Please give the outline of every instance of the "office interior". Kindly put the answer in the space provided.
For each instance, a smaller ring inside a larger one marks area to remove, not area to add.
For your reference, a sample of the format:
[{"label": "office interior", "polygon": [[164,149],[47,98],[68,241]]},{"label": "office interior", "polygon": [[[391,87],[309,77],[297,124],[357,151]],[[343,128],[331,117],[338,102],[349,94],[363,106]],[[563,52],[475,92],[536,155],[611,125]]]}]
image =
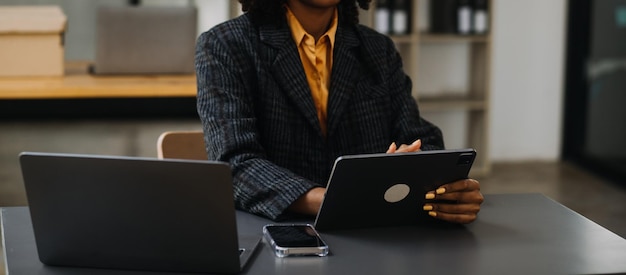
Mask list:
[{"label": "office interior", "polygon": [[[626,0],[593,1],[589,0],[530,0],[524,1],[492,0],[489,12],[491,44],[490,75],[487,79],[490,92],[486,114],[486,147],[478,154],[485,153],[490,162],[488,172],[478,175],[483,193],[515,193],[538,192],[544,194],[621,236],[626,237],[626,147],[625,112],[623,108],[626,66]],[[189,97],[141,98],[67,99],[0,99],[0,207],[27,205],[17,157],[21,151],[37,151],[156,157],[156,138],[165,131],[202,129],[195,111],[195,100]],[[127,0],[0,0],[0,6],[29,5],[59,5],[69,20],[64,36],[66,64],[83,64],[95,59],[96,9],[102,5],[130,5]],[[198,34],[221,22],[239,14],[234,0],[143,0],[141,6],[195,6],[198,11]],[[414,81],[419,88],[432,86],[428,68],[439,67],[438,60],[453,60],[442,75],[454,85],[468,81],[459,68],[468,68],[466,61],[455,60],[472,54],[463,43],[452,43],[450,53],[433,50],[427,69],[420,67]],[[422,112],[423,116],[442,127],[448,148],[472,147],[463,137],[468,130],[468,113],[462,109],[445,112],[430,108]],[[421,15],[415,25],[428,29],[428,1],[420,1],[416,11]]]}]

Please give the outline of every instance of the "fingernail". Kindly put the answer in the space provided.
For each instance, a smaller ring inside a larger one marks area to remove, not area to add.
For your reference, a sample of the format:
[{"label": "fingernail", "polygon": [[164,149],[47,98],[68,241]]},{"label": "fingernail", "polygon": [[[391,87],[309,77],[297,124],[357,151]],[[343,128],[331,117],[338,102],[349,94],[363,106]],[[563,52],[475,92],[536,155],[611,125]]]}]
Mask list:
[{"label": "fingernail", "polygon": [[423,208],[424,211],[429,211],[433,210],[433,206],[431,205],[424,205]]},{"label": "fingernail", "polygon": [[437,195],[438,194],[442,194],[446,192],[446,189],[444,188],[439,188],[435,191]]},{"label": "fingernail", "polygon": [[428,192],[425,196],[425,199],[433,199],[435,198],[435,194],[429,193]]},{"label": "fingernail", "polygon": [[433,211],[429,211],[431,212],[428,212],[428,216],[429,215],[433,217],[436,217],[437,216],[437,212]]},{"label": "fingernail", "polygon": [[419,143],[421,141],[419,139],[415,141],[411,144],[414,145],[415,145]]}]

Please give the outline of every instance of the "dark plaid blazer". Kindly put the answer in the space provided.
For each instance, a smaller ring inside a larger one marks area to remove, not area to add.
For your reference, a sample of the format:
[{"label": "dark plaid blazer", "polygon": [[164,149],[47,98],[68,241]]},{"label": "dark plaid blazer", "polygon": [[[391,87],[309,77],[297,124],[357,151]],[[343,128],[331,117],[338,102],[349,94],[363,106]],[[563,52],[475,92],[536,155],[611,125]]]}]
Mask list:
[{"label": "dark plaid blazer", "polygon": [[198,38],[196,53],[196,68],[198,85],[197,108],[203,127],[209,159],[229,162],[233,170],[235,201],[238,208],[274,219],[282,218],[288,206],[304,193],[316,186],[325,186],[335,159],[340,155],[385,152],[391,143],[408,144],[422,138],[422,150],[443,148],[442,134],[438,128],[420,117],[416,103],[411,95],[411,81],[403,71],[401,59],[391,39],[363,26],[339,24],[336,36],[328,106],[327,137],[323,136],[298,51],[287,24],[277,25],[255,25],[246,14],[212,28]]}]

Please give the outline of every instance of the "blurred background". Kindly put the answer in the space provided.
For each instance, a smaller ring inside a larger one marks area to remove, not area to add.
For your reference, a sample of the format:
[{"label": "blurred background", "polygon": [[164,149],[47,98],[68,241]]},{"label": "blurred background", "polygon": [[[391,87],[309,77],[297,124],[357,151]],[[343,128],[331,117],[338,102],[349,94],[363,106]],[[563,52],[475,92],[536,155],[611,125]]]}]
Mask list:
[{"label": "blurred background", "polygon": [[[380,1],[373,2],[371,11],[362,13],[361,22],[391,36],[401,52],[407,73],[414,81],[414,93],[424,117],[442,127],[447,148],[475,147],[480,157],[473,175],[482,181],[483,193],[523,192],[541,192],[622,236],[626,237],[626,136],[626,36],[626,0],[544,0],[438,1],[440,5],[426,1]],[[27,203],[22,184],[17,155],[23,151],[43,151],[156,157],[156,139],[161,132],[175,130],[200,130],[191,85],[196,84],[193,74],[178,73],[163,83],[181,83],[181,94],[157,95],[113,95],[94,98],[80,95],[58,98],[53,95],[19,97],[20,83],[40,83],[41,77],[15,76],[0,76],[0,206],[21,206]],[[73,85],[73,75],[82,75],[76,86],[85,81],[95,84],[133,79],[133,75],[97,75],[88,73],[98,56],[98,31],[98,10],[103,6],[129,7],[133,6],[165,8],[192,7],[197,13],[195,36],[241,13],[238,1],[220,0],[149,0],[137,1],[115,0],[0,0],[0,7],[55,5],[60,7],[68,22],[62,32],[63,44],[64,76],[48,78],[33,89]],[[0,16],[0,53],[10,32],[3,30]],[[0,68],[9,66],[0,59]],[[127,46],[123,40],[116,44]]]}]

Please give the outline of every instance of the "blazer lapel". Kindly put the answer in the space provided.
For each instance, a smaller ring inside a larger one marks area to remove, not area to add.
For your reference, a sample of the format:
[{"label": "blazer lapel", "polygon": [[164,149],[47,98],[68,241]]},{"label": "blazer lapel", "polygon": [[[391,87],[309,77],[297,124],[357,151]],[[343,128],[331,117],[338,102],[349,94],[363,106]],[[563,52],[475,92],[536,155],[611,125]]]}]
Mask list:
[{"label": "blazer lapel", "polygon": [[289,96],[305,117],[314,129],[322,135],[316,111],[308,84],[297,48],[291,36],[290,30],[286,24],[281,27],[276,27],[272,25],[264,25],[260,27],[260,40],[274,49],[269,50],[265,60],[270,61],[272,74],[285,93]]},{"label": "blazer lapel", "polygon": [[331,84],[329,93],[327,130],[329,137],[339,124],[342,114],[355,90],[355,87],[358,82],[359,71],[358,48],[360,42],[354,30],[350,28],[343,27],[340,25],[337,31],[333,57],[333,67],[331,77]]}]

